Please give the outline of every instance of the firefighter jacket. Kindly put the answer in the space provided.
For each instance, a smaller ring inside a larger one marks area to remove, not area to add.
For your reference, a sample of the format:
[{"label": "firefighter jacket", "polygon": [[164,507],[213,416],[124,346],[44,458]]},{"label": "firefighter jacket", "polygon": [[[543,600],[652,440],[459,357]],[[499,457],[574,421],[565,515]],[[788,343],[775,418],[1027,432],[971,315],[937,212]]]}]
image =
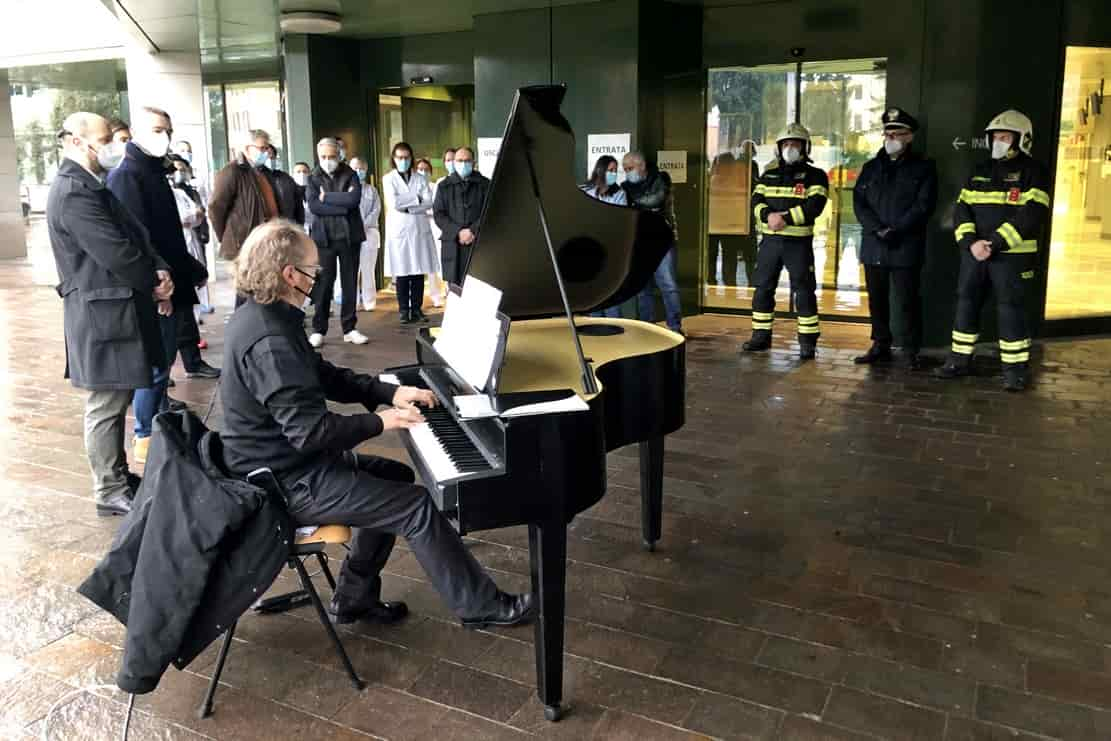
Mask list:
[{"label": "firefighter jacket", "polygon": [[[752,202],[753,212],[759,233],[770,236],[794,238],[812,238],[814,231],[814,224],[824,209],[828,199],[828,178],[825,172],[804,161],[789,165],[778,159],[768,165],[753,191]],[[785,212],[786,227],[779,231],[772,231],[767,227],[768,215],[775,212]]]},{"label": "firefighter jacket", "polygon": [[971,177],[960,193],[955,208],[955,238],[961,249],[969,249],[974,242],[983,239],[991,241],[993,253],[1023,254],[1036,252],[1050,204],[1048,189],[1048,172],[1042,164],[1021,152],[1015,152],[1002,160],[991,160],[976,165]]}]

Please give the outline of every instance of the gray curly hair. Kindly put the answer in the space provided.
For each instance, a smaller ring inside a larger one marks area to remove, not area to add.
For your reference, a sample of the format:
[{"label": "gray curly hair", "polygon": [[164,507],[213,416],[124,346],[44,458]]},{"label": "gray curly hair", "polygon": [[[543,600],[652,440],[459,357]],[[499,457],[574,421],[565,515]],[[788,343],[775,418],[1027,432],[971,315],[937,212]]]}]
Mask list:
[{"label": "gray curly hair", "polygon": [[259,304],[271,304],[283,299],[291,289],[282,277],[282,270],[288,265],[297,265],[306,258],[306,248],[311,242],[301,226],[284,219],[273,219],[254,228],[243,243],[234,267],[235,288],[237,293],[251,297]]}]

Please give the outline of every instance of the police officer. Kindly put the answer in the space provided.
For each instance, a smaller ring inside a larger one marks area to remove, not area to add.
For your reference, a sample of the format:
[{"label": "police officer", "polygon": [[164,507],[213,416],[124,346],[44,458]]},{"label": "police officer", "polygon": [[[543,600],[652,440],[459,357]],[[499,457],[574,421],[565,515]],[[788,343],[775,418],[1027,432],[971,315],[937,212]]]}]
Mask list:
[{"label": "police officer", "polygon": [[810,164],[810,133],[800,123],[792,123],[777,139],[776,160],[769,164],[753,191],[752,204],[758,231],[762,236],[757,255],[752,310],[752,336],[741,348],[747,352],[767,351],[770,347],[775,304],[775,292],[783,266],[787,268],[795,301],[800,360],[813,359],[820,330],[817,307],[813,244],[814,224],[824,209],[828,198],[828,178],[825,172]]},{"label": "police officer", "polygon": [[890,318],[892,287],[904,324],[903,346],[911,369],[921,369],[919,351],[922,339],[922,310],[920,296],[920,271],[924,262],[927,224],[936,207],[937,193],[937,173],[935,163],[918,152],[912,145],[919,124],[914,117],[898,107],[891,107],[884,113],[884,145],[874,158],[864,165],[853,190],[854,211],[862,228],[860,259],[864,266],[872,329],[870,350],[854,359],[857,365],[891,361],[892,332]]},{"label": "police officer", "polygon": [[936,370],[937,377],[948,379],[969,374],[978,333],[980,312],[990,289],[995,294],[998,313],[1000,355],[1003,366],[1004,388],[1009,391],[1024,391],[1028,382],[1028,365],[1031,342],[1024,303],[1034,277],[1038,243],[1050,205],[1047,168],[1030,157],[1033,125],[1026,115],[1010,109],[996,116],[985,129],[991,148],[991,159],[975,166],[973,174],[959,196],[955,210],[955,235],[961,256],[956,313],[950,354],[944,366]]}]

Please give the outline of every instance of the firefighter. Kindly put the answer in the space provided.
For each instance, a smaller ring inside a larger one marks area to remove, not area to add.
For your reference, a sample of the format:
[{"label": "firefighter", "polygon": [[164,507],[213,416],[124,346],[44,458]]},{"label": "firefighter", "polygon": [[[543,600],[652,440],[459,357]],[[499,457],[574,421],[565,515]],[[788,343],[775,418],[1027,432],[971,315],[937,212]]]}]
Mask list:
[{"label": "firefighter", "polygon": [[1029,117],[1010,109],[996,116],[985,129],[991,149],[991,159],[975,166],[973,174],[958,197],[955,210],[955,236],[960,253],[956,314],[950,354],[945,364],[934,372],[939,378],[950,379],[969,374],[978,333],[980,312],[990,289],[997,302],[1000,354],[1006,391],[1023,391],[1028,383],[1028,365],[1031,340],[1026,314],[1026,297],[1033,285],[1039,238],[1050,207],[1047,168],[1030,157],[1033,131]]},{"label": "firefighter", "polygon": [[820,331],[816,297],[816,282],[813,243],[814,224],[828,201],[828,178],[826,173],[810,164],[810,133],[800,123],[792,123],[776,140],[776,160],[769,164],[753,191],[752,206],[758,231],[761,235],[754,278],[755,289],[752,306],[752,336],[741,348],[747,352],[767,351],[770,347],[775,305],[775,292],[783,266],[787,268],[797,313],[797,327],[800,359],[806,361],[813,358]]}]

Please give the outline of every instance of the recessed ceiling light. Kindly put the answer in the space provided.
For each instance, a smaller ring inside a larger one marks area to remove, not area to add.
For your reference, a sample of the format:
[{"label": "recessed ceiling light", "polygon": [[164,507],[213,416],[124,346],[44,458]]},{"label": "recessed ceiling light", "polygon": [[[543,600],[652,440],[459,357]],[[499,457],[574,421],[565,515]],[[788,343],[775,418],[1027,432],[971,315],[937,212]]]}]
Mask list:
[{"label": "recessed ceiling light", "polygon": [[324,34],[335,33],[342,29],[342,18],[339,14],[319,11],[293,11],[291,12],[282,12],[280,16],[280,28],[285,33]]}]

